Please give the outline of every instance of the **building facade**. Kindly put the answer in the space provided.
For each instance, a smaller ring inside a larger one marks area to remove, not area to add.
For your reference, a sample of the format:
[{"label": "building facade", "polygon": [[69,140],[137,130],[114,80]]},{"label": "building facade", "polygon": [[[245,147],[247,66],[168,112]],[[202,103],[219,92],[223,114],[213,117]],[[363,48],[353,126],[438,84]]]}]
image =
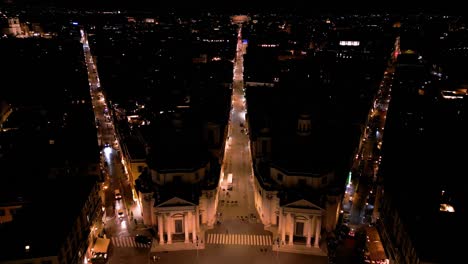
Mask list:
[{"label": "building facade", "polygon": [[[185,242],[185,243],[197,241],[197,237],[201,239],[201,230],[205,227],[213,227],[216,217],[216,206],[218,203],[217,180],[211,180],[214,175],[219,174],[219,169],[211,167],[210,161],[198,169],[187,171],[182,170],[170,171],[159,171],[151,169],[149,173],[141,175],[137,184],[142,205],[143,219],[145,225],[153,227],[157,230],[157,236],[159,244],[171,244],[174,242]],[[145,184],[141,183],[145,180]]]},{"label": "building facade", "polygon": [[[330,192],[330,185],[335,182],[335,174],[333,168],[324,168],[314,167],[307,169],[299,170],[293,165],[287,163],[275,162],[274,154],[275,142],[268,128],[261,128],[258,134],[252,137],[251,145],[255,174],[254,180],[255,198],[255,205],[263,223],[267,229],[271,230],[280,249],[293,251],[300,248],[308,248],[316,254],[326,254],[321,248],[322,234],[334,230],[337,223],[340,209],[340,194]],[[294,143],[298,143],[307,149],[314,150],[308,137],[312,136],[310,115],[302,114],[298,118],[295,138],[300,141],[290,138],[288,141],[292,148],[280,150],[295,156],[292,152],[295,148]],[[313,163],[313,158],[309,162]]]}]

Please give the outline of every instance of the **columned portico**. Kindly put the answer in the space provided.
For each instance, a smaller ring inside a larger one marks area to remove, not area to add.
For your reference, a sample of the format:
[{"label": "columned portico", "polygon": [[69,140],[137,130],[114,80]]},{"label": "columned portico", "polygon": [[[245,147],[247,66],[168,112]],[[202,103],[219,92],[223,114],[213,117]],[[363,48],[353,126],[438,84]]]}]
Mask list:
[{"label": "columned portico", "polygon": [[277,238],[281,241],[278,246],[272,249],[287,252],[302,252],[307,254],[326,255],[326,253],[320,247],[320,238],[322,223],[322,215],[324,214],[325,210],[306,200],[303,199],[283,206],[279,209],[279,216],[277,230]]},{"label": "columned portico", "polygon": [[155,221],[153,223],[154,227],[157,223],[158,229],[158,235],[159,241],[158,245],[162,247],[166,247],[172,244],[180,244],[181,243],[186,244],[190,243],[190,239],[196,242],[198,231],[198,209],[196,205],[180,198],[175,197],[160,204],[154,208],[154,217]]}]

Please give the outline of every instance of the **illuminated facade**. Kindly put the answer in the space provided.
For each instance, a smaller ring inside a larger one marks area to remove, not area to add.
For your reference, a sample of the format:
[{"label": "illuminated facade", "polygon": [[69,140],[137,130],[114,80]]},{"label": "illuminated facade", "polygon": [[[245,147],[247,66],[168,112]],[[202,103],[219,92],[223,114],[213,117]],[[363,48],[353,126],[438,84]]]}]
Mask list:
[{"label": "illuminated facade", "polygon": [[[329,191],[329,185],[335,181],[334,171],[330,168],[326,169],[322,168],[315,172],[319,167],[311,171],[308,169],[296,170],[292,164],[278,163],[273,160],[274,139],[271,135],[268,128],[263,128],[252,141],[252,154],[256,169],[256,176],[254,180],[255,196],[255,203],[257,210],[266,229],[272,231],[274,238],[278,245],[272,249],[276,250],[294,252],[308,252],[309,254],[324,255],[326,251],[321,247],[322,231],[333,231],[337,223],[340,208],[339,203],[340,195]],[[297,147],[294,142],[308,146],[310,136],[313,136],[310,116],[306,114],[301,114],[297,122],[296,141],[292,139],[288,141],[293,149]],[[272,161],[265,164],[265,160]]]},{"label": "illuminated facade", "polygon": [[[146,186],[141,182],[145,181],[145,173],[140,177],[138,187],[142,204],[143,218],[145,225],[155,227],[157,231],[159,244],[170,244],[178,242],[184,242],[186,243],[196,241],[197,236],[200,236],[201,226],[212,227],[215,221],[217,198],[217,189],[215,183],[218,181],[210,180],[212,176],[219,175],[219,169],[212,169],[209,162],[198,169],[187,171],[180,170],[170,171],[163,171],[151,170],[151,179],[146,178]],[[148,185],[155,185],[150,188]]]}]

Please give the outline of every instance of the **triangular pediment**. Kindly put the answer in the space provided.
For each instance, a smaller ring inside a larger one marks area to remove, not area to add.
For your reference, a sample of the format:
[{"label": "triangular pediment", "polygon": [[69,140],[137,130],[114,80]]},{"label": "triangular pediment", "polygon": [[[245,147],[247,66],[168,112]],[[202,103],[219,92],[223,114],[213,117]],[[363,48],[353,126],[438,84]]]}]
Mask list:
[{"label": "triangular pediment", "polygon": [[190,202],[185,200],[178,197],[174,197],[156,206],[157,207],[169,207],[186,206],[196,206],[196,205]]},{"label": "triangular pediment", "polygon": [[291,208],[312,209],[313,210],[325,210],[320,207],[304,199],[301,199],[294,202],[284,205],[284,207]]}]

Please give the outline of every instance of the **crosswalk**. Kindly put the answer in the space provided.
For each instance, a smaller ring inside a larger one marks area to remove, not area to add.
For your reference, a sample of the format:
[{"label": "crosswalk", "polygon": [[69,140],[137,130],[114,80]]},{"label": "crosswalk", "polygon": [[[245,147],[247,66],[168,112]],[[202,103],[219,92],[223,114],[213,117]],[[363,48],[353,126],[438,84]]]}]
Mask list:
[{"label": "crosswalk", "polygon": [[220,244],[241,245],[264,246],[268,246],[272,245],[272,240],[270,235],[263,235],[241,234],[226,234],[220,233],[222,234],[216,233],[212,234],[208,234],[207,244]]},{"label": "crosswalk", "polygon": [[147,244],[137,243],[135,241],[135,237],[112,237],[111,240],[114,247],[131,247],[148,248],[152,246]]}]

